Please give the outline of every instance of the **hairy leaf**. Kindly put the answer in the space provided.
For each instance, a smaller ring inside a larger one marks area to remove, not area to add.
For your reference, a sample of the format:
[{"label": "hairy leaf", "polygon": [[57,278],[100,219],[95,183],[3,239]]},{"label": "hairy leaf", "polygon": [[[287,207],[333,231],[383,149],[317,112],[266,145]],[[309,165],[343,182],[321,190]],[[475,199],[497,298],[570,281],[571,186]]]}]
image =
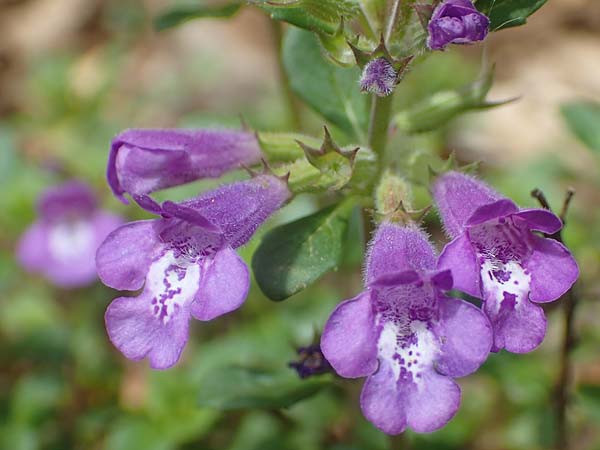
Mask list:
[{"label": "hairy leaf", "polygon": [[337,267],[340,262],[350,216],[354,203],[350,198],[337,205],[329,207],[293,222],[277,227],[265,235],[253,257],[252,265],[255,277],[260,287],[267,297],[276,301],[284,300],[310,285],[328,271]]},{"label": "hairy leaf", "polygon": [[292,28],[286,34],[283,45],[283,62],[290,81],[291,88],[300,98],[329,121],[356,139],[362,140],[367,121],[367,97],[361,94],[358,85],[360,74],[358,68],[342,68],[331,65],[323,56],[317,37],[308,31]]},{"label": "hairy leaf", "polygon": [[277,20],[284,21],[304,29],[321,33],[333,34],[338,29],[341,19],[350,19],[356,16],[360,10],[356,0],[298,0],[290,2],[286,0],[278,1],[266,1],[260,0],[255,3],[261,8],[270,14],[272,19]]},{"label": "hairy leaf", "polygon": [[476,7],[490,18],[490,31],[497,31],[506,28],[523,25],[527,22],[527,18],[545,4],[547,0],[477,0]]},{"label": "hairy leaf", "polygon": [[199,1],[196,5],[174,7],[157,17],[154,22],[154,28],[160,31],[177,26],[190,20],[201,18],[227,18],[232,16],[242,7],[242,2],[238,1],[226,3],[221,5],[206,5],[203,1]]}]

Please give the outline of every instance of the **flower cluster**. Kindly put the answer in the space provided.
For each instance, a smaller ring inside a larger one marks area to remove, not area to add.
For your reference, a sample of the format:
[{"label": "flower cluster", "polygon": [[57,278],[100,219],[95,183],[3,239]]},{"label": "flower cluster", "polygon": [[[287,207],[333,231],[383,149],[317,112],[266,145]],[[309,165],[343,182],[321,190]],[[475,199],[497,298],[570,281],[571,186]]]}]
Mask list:
[{"label": "flower cluster", "polygon": [[114,192],[119,195],[126,192],[161,218],[128,223],[112,232],[98,250],[96,260],[98,273],[103,283],[118,290],[143,290],[137,297],[119,297],[110,304],[104,317],[110,341],[128,358],[134,360],[148,358],[151,368],[166,369],[177,362],[187,341],[190,317],[206,322],[239,308],[247,296],[250,278],[248,268],[234,250],[247,242],[259,226],[291,197],[286,181],[266,172],[249,180],[232,183],[189,200],[178,203],[166,201],[160,205],[145,195],[161,188],[216,174],[253,160],[258,154],[257,143],[239,132],[213,131],[138,130],[122,133],[113,142],[109,164],[108,177]]},{"label": "flower cluster", "polygon": [[[570,288],[578,277],[578,267],[570,253],[561,243],[533,232],[556,233],[562,226],[560,219],[545,209],[521,209],[477,179],[458,172],[447,172],[437,178],[431,188],[445,227],[452,240],[437,258],[425,234],[415,224],[401,225],[385,221],[379,227],[371,243],[365,269],[365,290],[355,298],[343,302],[334,310],[325,326],[321,341],[323,354],[338,374],[347,378],[367,377],[360,397],[363,414],[380,429],[389,434],[401,433],[408,427],[418,432],[429,432],[440,428],[452,418],[460,405],[460,387],[451,379],[472,373],[484,362],[490,351],[506,350],[517,353],[529,352],[542,343],[547,325],[542,309],[536,304],[556,300]],[[483,300],[481,309],[461,300],[448,297],[445,292],[453,288]]]},{"label": "flower cluster", "polygon": [[[547,324],[539,303],[555,300],[568,290],[579,275],[577,265],[567,249],[556,241],[536,233],[554,234],[563,226],[560,220],[548,210],[521,209],[477,179],[452,170],[435,178],[431,191],[451,240],[438,257],[426,234],[404,214],[389,214],[374,234],[366,260],[363,293],[338,305],[325,325],[320,344],[299,350],[300,361],[289,363],[303,378],[334,370],[344,378],[367,377],[360,400],[364,415],[385,433],[398,434],[408,427],[418,432],[430,432],[443,426],[455,415],[460,403],[460,389],[454,379],[475,372],[491,353],[503,349],[517,353],[530,352],[542,342]],[[247,296],[250,280],[248,268],[234,250],[250,240],[256,229],[292,196],[286,181],[267,171],[248,180],[225,185],[186,201],[158,203],[147,195],[157,190],[218,174],[255,160],[262,155],[253,136],[243,132],[210,131],[136,130],[122,133],[113,141],[108,168],[108,181],[117,197],[127,192],[142,206],[159,217],[127,224],[110,233],[98,250],[96,260],[98,275],[105,284],[118,290],[141,291],[137,296],[115,298],[104,316],[110,341],[130,360],[148,359],[152,368],[165,369],[177,363],[187,341],[191,317],[205,322],[239,308]],[[482,308],[447,295],[454,288],[482,300]]]}]

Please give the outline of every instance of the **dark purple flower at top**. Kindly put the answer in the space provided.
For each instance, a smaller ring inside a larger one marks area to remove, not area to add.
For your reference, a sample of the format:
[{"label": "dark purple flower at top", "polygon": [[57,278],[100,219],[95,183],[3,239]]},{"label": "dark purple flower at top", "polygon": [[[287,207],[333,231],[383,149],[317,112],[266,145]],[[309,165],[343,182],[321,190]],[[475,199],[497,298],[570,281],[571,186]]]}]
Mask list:
[{"label": "dark purple flower at top", "polygon": [[109,212],[98,209],[95,196],[90,187],[80,181],[71,181],[62,185],[47,189],[38,200],[38,220],[34,222],[22,236],[17,247],[17,257],[21,265],[29,271],[41,273],[55,285],[66,288],[84,286],[96,280],[95,259],[96,250],[109,233],[124,222],[120,217]]},{"label": "dark purple flower at top", "polygon": [[487,35],[490,23],[488,17],[478,11],[470,0],[446,0],[436,7],[428,24],[428,32],[429,34],[427,42],[428,47],[433,50],[441,50],[451,43],[458,44],[466,44],[485,39]]},{"label": "dark purple flower at top", "polygon": [[373,93],[381,97],[390,95],[393,91],[398,81],[398,73],[387,59],[380,57],[370,61],[364,67],[360,81],[361,90]]},{"label": "dark purple flower at top", "polygon": [[366,289],[355,298],[342,302],[334,311],[327,322],[321,340],[321,348],[324,355],[338,374],[347,378],[368,377],[361,393],[361,407],[365,417],[387,434],[399,434],[408,427],[417,432],[431,432],[445,425],[455,415],[460,403],[460,389],[453,379],[474,372],[486,359],[492,343],[492,331],[488,320],[480,310],[465,301],[446,297],[443,292],[452,288],[452,276],[449,270],[435,271],[435,253],[425,234],[414,225],[404,227],[385,222],[379,228],[372,242],[366,264],[365,279]]},{"label": "dark purple flower at top", "polygon": [[245,300],[249,287],[249,273],[245,264],[234,250],[247,242],[258,227],[290,197],[286,182],[274,176],[265,174],[246,181],[229,184],[182,203],[164,202],[160,207],[163,218],[129,223],[112,232],[97,251],[97,269],[101,280],[110,287],[121,290],[143,290],[138,297],[118,297],[108,307],[105,317],[107,332],[112,343],[129,359],[140,360],[147,357],[152,368],[165,369],[176,363],[187,341],[190,317],[206,321],[237,309]]},{"label": "dark purple flower at top", "polygon": [[454,239],[445,248],[439,258],[439,269],[452,269],[456,288],[483,300],[483,308],[494,326],[494,352],[504,348],[510,352],[523,353],[533,350],[542,342],[546,331],[546,321],[543,310],[538,304],[555,300],[569,290],[578,277],[578,265],[567,248],[556,240],[542,237],[537,232],[552,234],[558,231],[562,226],[560,219],[549,211],[541,209],[521,209],[510,200],[500,195],[484,183],[474,178],[458,172],[448,172],[437,179],[433,186],[433,194],[448,234]]},{"label": "dark purple flower at top", "polygon": [[257,139],[253,133],[244,131],[209,129],[189,130],[167,129],[129,129],[116,136],[112,141],[107,170],[108,182],[114,194],[123,202],[128,203],[123,194],[128,193],[137,201],[152,192],[204,178],[216,178],[228,171],[239,168],[243,165],[251,165],[260,161],[261,153]]}]

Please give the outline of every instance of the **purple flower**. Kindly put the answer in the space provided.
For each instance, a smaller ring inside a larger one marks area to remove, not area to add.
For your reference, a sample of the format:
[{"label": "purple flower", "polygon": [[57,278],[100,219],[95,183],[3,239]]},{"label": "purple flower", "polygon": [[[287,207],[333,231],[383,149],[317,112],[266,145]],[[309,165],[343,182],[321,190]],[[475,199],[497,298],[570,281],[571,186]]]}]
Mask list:
[{"label": "purple flower", "polygon": [[454,240],[446,246],[439,258],[439,269],[452,269],[456,288],[483,300],[483,308],[491,321],[495,332],[493,352],[504,348],[510,352],[523,353],[533,350],[542,342],[546,331],[546,320],[542,308],[537,304],[555,300],[568,291],[578,277],[578,265],[566,247],[552,239],[542,237],[534,231],[552,234],[558,231],[562,226],[560,219],[550,212],[542,209],[521,209],[477,179],[457,172],[448,172],[437,179],[433,186],[433,194],[448,233]]},{"label": "purple flower", "polygon": [[441,50],[451,43],[458,44],[466,44],[485,39],[487,35],[490,21],[487,16],[478,11],[470,0],[446,0],[436,7],[428,24],[428,35],[427,46],[433,50]]},{"label": "purple flower", "polygon": [[272,175],[264,174],[247,181],[232,183],[183,203],[164,202],[161,207],[163,218],[129,223],[112,232],[98,250],[96,261],[99,276],[106,285],[121,290],[143,290],[138,297],[118,297],[108,307],[105,317],[106,326],[110,340],[128,359],[139,360],[148,357],[151,368],[162,369],[170,367],[177,362],[188,338],[188,328],[190,316],[205,322],[238,308],[245,301],[249,286],[249,273],[245,264],[233,249],[245,244],[261,224],[290,197],[286,182]]},{"label": "purple flower", "polygon": [[17,259],[26,270],[41,273],[55,285],[66,288],[79,287],[89,284],[96,279],[95,258],[96,250],[109,233],[123,223],[120,217],[97,208],[96,199],[90,187],[80,181],[71,181],[62,185],[47,189],[40,198],[38,204],[38,220],[31,225],[22,236],[17,247]]},{"label": "purple flower", "polygon": [[354,298],[343,302],[334,310],[325,326],[320,349],[338,374],[347,378],[368,377],[361,393],[361,406],[364,416],[387,434],[399,434],[408,427],[418,432],[429,432],[440,428],[452,418],[460,405],[460,389],[453,379],[474,372],[483,362],[489,353],[492,339],[491,325],[483,313],[472,305],[461,300],[446,297],[442,292],[452,288],[452,276],[449,270],[437,271],[434,251],[425,234],[413,225],[405,227],[390,223],[382,223],[373,240],[367,260],[365,275],[366,290]]},{"label": "purple flower", "polygon": [[398,74],[392,65],[387,59],[381,57],[372,60],[364,67],[360,81],[361,90],[374,93],[382,98],[391,94],[397,83],[398,79]]},{"label": "purple flower", "polygon": [[242,165],[251,165],[259,161],[261,157],[260,147],[253,133],[242,131],[205,129],[194,130],[151,129],[130,129],[119,134],[113,139],[107,169],[107,178],[112,191],[122,202],[127,203],[123,193],[129,193],[136,201],[155,191],[179,185],[203,178],[215,178],[230,170],[238,168]]}]

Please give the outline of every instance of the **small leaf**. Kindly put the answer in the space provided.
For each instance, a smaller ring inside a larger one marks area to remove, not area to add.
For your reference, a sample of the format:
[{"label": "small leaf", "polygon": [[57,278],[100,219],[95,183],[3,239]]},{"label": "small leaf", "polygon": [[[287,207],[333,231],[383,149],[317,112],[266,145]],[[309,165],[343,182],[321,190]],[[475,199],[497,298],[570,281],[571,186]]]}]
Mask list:
[{"label": "small leaf", "polygon": [[242,6],[242,2],[232,2],[220,5],[208,5],[200,0],[199,4],[186,6],[175,7],[157,17],[154,21],[154,26],[156,30],[160,31],[177,26],[190,20],[201,18],[227,18],[233,16]]},{"label": "small leaf", "polygon": [[328,271],[337,267],[340,262],[350,216],[354,203],[353,199],[348,199],[337,205],[332,206],[290,223],[277,227],[266,234],[253,256],[252,265],[255,277],[260,287],[267,297],[276,301],[283,300],[304,289]]},{"label": "small leaf", "polygon": [[478,80],[460,89],[439,91],[427,98],[405,110],[398,112],[393,119],[393,123],[404,132],[408,134],[427,132],[440,128],[456,117],[464,113],[472,111],[490,109],[517,100],[514,98],[502,101],[488,102],[486,97],[492,85],[493,79],[493,67],[484,71]]},{"label": "small leaf", "polygon": [[293,1],[283,0],[279,1],[275,0],[270,1],[264,0],[254,0],[254,3],[262,9],[268,12],[273,20],[277,20],[284,21],[303,29],[320,33],[334,34],[338,28],[342,18],[346,19],[350,19],[358,15],[360,9],[356,0],[297,0]]},{"label": "small leaf", "polygon": [[596,151],[600,151],[600,104],[591,102],[574,102],[565,104],[561,106],[561,113],[571,132],[589,148]]},{"label": "small leaf", "polygon": [[320,377],[302,380],[292,370],[280,371],[276,372],[250,368],[232,366],[232,367],[217,368],[206,375],[205,380],[200,389],[198,401],[200,407],[214,408],[221,410],[250,409],[254,408],[273,409],[288,408],[294,404],[315,394],[324,388],[331,385],[330,377]]},{"label": "small leaf", "polygon": [[316,36],[309,32],[293,28],[286,33],[283,45],[283,62],[290,81],[291,88],[300,98],[329,121],[351,136],[360,141],[364,141],[364,131],[367,126],[367,96],[363,96],[360,92],[358,82],[360,75],[358,68],[341,68],[329,64],[322,54],[320,45]]},{"label": "small leaf", "polygon": [[490,19],[490,30],[495,31],[525,24],[527,22],[527,18],[545,4],[547,0],[478,0],[476,4],[477,9],[488,16]]}]

